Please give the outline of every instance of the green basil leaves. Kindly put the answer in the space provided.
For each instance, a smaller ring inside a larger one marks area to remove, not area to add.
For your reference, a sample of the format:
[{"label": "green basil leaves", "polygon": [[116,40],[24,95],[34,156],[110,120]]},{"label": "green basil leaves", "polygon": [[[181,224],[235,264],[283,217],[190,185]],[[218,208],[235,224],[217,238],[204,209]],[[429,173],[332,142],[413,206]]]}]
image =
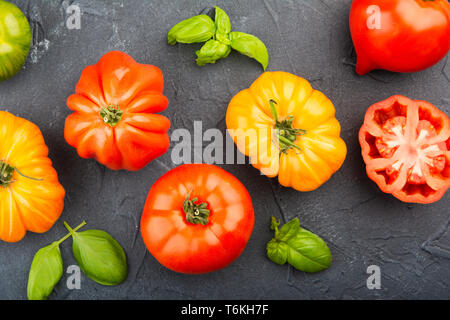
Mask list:
[{"label": "green basil leaves", "polygon": [[85,222],[73,229],[64,221],[64,224],[70,233],[65,236],[61,239],[39,250],[35,255],[30,269],[27,290],[27,296],[29,300],[44,300],[48,298],[55,286],[61,279],[63,272],[63,263],[59,246],[63,242],[67,239],[72,236],[73,240],[73,254],[82,271],[90,278],[103,285],[117,285],[123,282],[127,276],[127,263],[125,254],[123,249],[117,241],[106,232],[99,230],[89,230],[81,232],[76,232],[87,223]]},{"label": "green basil leaves", "polygon": [[275,231],[275,236],[267,245],[267,256],[275,263],[282,265],[287,262],[295,268],[301,271],[313,273],[321,271],[330,267],[332,259],[330,250],[325,242],[318,236],[300,227],[301,226],[297,217],[284,225],[278,230],[280,223],[272,216],[271,225],[271,229]]},{"label": "green basil leaves", "polygon": [[256,60],[263,66],[264,70],[267,68],[269,61],[269,57],[266,46],[261,40],[256,37],[252,35],[240,32],[231,32],[230,35],[231,47],[242,54],[250,57]]},{"label": "green basil leaves", "polygon": [[99,284],[111,286],[120,284],[127,278],[127,263],[125,253],[119,243],[111,236],[107,233],[101,230],[89,230],[81,232],[75,232],[65,223],[66,228],[70,231],[73,239],[73,253],[76,260],[82,271],[90,278]]},{"label": "green basil leaves", "polygon": [[196,61],[199,67],[209,63],[214,63],[218,60],[227,57],[233,49],[247,56],[256,60],[263,66],[264,70],[267,68],[269,60],[267,49],[263,42],[255,36],[240,32],[231,32],[231,25],[229,17],[224,10],[215,5],[215,22],[208,15],[199,15],[180,22],[171,29],[168,34],[168,43],[174,45],[177,43],[189,43],[206,42],[200,50],[196,51],[197,58]]},{"label": "green basil leaves", "polygon": [[45,300],[51,293],[54,287],[59,281],[63,273],[63,263],[59,247],[59,242],[53,242],[53,243],[39,250],[36,254],[33,260],[30,270],[27,291],[27,296],[29,300]]},{"label": "green basil leaves", "polygon": [[219,34],[228,35],[231,31],[231,25],[229,17],[224,10],[220,9],[219,7],[215,6],[215,19],[216,33]]},{"label": "green basil leaves", "polygon": [[227,57],[231,51],[231,47],[224,44],[219,41],[214,40],[210,40],[205,43],[201,49],[196,52],[197,56],[196,62],[198,66],[203,66],[208,63],[215,63],[219,59]]},{"label": "green basil leaves", "polygon": [[204,42],[210,39],[214,36],[216,29],[215,24],[209,16],[205,15],[198,15],[183,21],[177,24],[169,31],[168,36],[168,40],[169,44],[174,45],[178,42],[179,43],[184,43],[188,44],[193,43]]}]

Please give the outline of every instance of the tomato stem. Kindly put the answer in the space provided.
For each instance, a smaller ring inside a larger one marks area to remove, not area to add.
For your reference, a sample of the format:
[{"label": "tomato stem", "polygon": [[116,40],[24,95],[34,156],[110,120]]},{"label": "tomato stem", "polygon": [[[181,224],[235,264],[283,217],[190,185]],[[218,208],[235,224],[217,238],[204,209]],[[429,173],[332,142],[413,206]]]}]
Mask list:
[{"label": "tomato stem", "polygon": [[269,103],[272,115],[275,121],[275,125],[274,127],[275,131],[275,135],[279,142],[280,152],[286,153],[289,149],[294,148],[301,150],[301,148],[294,143],[296,141],[297,137],[306,134],[306,130],[293,128],[292,125],[294,118],[292,115],[290,115],[280,122],[278,116],[275,106],[277,102],[271,99]]},{"label": "tomato stem", "polygon": [[275,106],[276,105],[278,104],[273,100],[271,99],[269,102],[270,107],[271,111],[271,112],[276,123],[278,123],[278,116]]},{"label": "tomato stem", "polygon": [[15,170],[20,175],[26,178],[36,181],[43,181],[43,179],[34,178],[26,175],[20,172],[17,168],[12,166],[5,162],[0,160],[0,186],[5,188],[9,186],[12,183],[16,181],[12,179]]},{"label": "tomato stem", "polygon": [[183,210],[186,216],[186,219],[189,223],[206,225],[209,221],[208,219],[211,211],[207,209],[208,204],[205,202],[201,203],[197,203],[199,198],[195,197],[190,201],[190,197],[192,192],[191,190],[186,197],[183,206]]},{"label": "tomato stem", "polygon": [[109,125],[109,126],[114,127],[119,123],[123,115],[123,111],[121,110],[120,109],[118,105],[111,105],[107,107],[103,107],[100,112],[100,115],[104,122]]}]

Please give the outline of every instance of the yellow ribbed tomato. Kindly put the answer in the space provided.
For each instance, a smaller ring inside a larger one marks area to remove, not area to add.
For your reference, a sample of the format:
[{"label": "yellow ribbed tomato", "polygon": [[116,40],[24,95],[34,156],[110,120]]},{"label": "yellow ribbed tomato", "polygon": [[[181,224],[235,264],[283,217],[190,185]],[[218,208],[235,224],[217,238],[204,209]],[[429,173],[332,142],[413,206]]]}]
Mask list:
[{"label": "yellow ribbed tomato", "polygon": [[322,93],[313,89],[308,81],[302,78],[286,72],[265,72],[249,88],[238,93],[230,102],[226,116],[226,122],[229,133],[235,142],[239,150],[250,158],[252,165],[269,177],[277,176],[281,185],[301,191],[311,191],[316,189],[328,180],[342,165],[346,156],[347,150],[345,142],[340,138],[340,125],[335,116],[335,109],[331,101]]},{"label": "yellow ribbed tomato", "polygon": [[21,240],[25,235],[27,231],[42,233],[48,231],[60,216],[64,206],[65,191],[58,181],[57,173],[52,166],[52,162],[48,157],[48,150],[41,132],[37,126],[29,121],[15,116],[7,112],[0,111],[0,239],[9,242],[16,242]]}]

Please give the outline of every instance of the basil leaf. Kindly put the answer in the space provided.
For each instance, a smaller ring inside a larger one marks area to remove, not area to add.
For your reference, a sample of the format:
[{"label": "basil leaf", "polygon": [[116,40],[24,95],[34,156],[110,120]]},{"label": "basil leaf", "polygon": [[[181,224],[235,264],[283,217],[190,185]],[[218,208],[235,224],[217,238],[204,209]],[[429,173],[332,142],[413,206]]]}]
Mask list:
[{"label": "basil leaf", "polygon": [[264,70],[266,70],[269,61],[269,57],[266,46],[261,40],[256,37],[252,35],[240,32],[231,32],[230,35],[231,47],[241,53],[251,58],[255,59],[262,65]]},{"label": "basil leaf", "polygon": [[231,51],[231,47],[220,42],[215,40],[210,40],[205,43],[201,49],[196,52],[198,58],[196,59],[197,65],[202,66],[208,63],[214,63],[218,60],[222,58],[226,58]]},{"label": "basil leaf", "polygon": [[125,252],[118,242],[109,234],[101,230],[89,230],[81,232],[72,232],[70,228],[66,225],[72,234],[73,242],[73,254],[81,270],[90,278],[96,282],[103,285],[117,285],[125,281],[128,271]]},{"label": "basil leaf", "polygon": [[228,35],[230,33],[231,29],[231,25],[229,17],[225,12],[225,11],[220,8],[216,6],[215,7],[215,19],[216,33]]},{"label": "basil leaf", "polygon": [[29,274],[27,289],[27,296],[29,300],[44,300],[48,298],[56,284],[58,283],[62,276],[63,272],[63,264],[59,246],[60,241],[57,241],[41,249],[35,254]]},{"label": "basil leaf", "polygon": [[193,43],[204,42],[210,39],[214,36],[216,29],[214,22],[209,16],[205,15],[198,15],[182,21],[175,25],[168,33],[168,43],[174,46],[177,42],[182,43]]},{"label": "basil leaf", "polygon": [[301,271],[313,273],[314,272],[318,272],[329,268],[332,260],[331,253],[326,243],[318,236],[300,227],[300,231],[293,237],[288,240],[287,244],[289,248],[287,261],[295,268]]},{"label": "basil leaf", "polygon": [[[230,46],[231,44],[231,42],[229,38],[229,35],[227,34],[216,33],[215,37],[215,41],[216,40],[225,45]],[[231,48],[230,49],[231,51]]]},{"label": "basil leaf", "polygon": [[308,272],[318,272],[326,269],[330,267],[332,259],[331,253],[326,243],[320,237],[305,229],[301,228],[298,218],[295,218],[278,229],[280,223],[272,216],[271,225],[271,229],[275,231],[275,238],[270,241],[267,245],[267,256],[274,262],[280,264],[287,262],[295,268],[301,271]]},{"label": "basil leaf", "polygon": [[288,247],[286,243],[275,240],[277,239],[272,239],[267,245],[267,254],[270,259],[275,263],[282,265],[286,263],[288,256],[289,247]]},{"label": "basil leaf", "polygon": [[287,241],[297,234],[300,230],[301,229],[299,219],[295,218],[281,227],[279,231],[276,235],[276,239],[280,241]]}]

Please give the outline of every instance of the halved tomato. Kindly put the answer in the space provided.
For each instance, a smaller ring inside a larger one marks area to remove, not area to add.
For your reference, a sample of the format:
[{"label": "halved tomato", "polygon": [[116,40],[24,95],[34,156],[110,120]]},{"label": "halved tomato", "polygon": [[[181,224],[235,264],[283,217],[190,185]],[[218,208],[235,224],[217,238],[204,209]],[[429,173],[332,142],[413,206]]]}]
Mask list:
[{"label": "halved tomato", "polygon": [[384,101],[372,105],[366,113],[364,123],[359,132],[359,138],[368,176],[375,182],[383,192],[390,193],[402,201],[417,203],[431,203],[440,200],[450,186],[450,121],[447,115],[431,104],[425,101],[414,101],[399,94]]}]

